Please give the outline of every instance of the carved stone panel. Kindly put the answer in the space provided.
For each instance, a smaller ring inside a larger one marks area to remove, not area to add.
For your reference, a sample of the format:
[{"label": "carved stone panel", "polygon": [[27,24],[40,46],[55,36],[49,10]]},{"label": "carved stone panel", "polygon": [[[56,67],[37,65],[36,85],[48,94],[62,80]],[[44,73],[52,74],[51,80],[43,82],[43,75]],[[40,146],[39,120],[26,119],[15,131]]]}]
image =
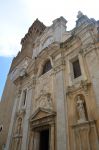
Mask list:
[{"label": "carved stone panel", "polygon": [[37,80],[35,90],[36,91],[35,94],[35,99],[38,98],[42,91],[43,90],[47,92],[52,93],[53,89],[53,77],[51,76],[51,72],[50,71],[46,73],[45,74],[40,76]]}]

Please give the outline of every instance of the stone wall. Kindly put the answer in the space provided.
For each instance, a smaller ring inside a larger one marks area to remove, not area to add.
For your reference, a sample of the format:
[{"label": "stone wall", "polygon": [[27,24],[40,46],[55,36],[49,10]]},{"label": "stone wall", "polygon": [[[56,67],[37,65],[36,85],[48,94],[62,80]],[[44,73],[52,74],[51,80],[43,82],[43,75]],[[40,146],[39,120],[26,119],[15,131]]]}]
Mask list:
[{"label": "stone wall", "polygon": [[3,125],[3,129],[0,133],[0,150],[1,150],[3,145],[6,144],[7,137],[9,128],[9,126],[11,118],[12,109],[13,107],[15,94],[16,88],[15,86],[10,79],[8,75],[4,90],[0,104],[0,125]]}]

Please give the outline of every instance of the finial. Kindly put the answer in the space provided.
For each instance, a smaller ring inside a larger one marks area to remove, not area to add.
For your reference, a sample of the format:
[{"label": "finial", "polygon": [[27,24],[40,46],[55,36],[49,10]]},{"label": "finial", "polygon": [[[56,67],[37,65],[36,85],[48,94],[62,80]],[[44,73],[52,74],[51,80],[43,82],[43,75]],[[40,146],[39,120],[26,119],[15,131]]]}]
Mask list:
[{"label": "finial", "polygon": [[82,17],[83,15],[84,14],[80,11],[78,11],[77,19],[78,17],[78,19]]}]

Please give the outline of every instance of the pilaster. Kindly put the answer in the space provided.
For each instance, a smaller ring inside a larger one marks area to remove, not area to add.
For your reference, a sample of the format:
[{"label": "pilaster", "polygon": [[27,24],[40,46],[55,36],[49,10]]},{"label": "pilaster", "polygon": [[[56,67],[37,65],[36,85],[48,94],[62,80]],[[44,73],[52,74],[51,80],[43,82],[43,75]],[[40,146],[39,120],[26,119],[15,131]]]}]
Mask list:
[{"label": "pilaster", "polygon": [[97,111],[99,108],[99,90],[98,92],[99,86],[99,59],[97,55],[96,50],[94,44],[92,47],[92,45],[86,49],[86,53],[84,49],[83,51],[83,55],[84,53],[85,60],[89,73],[93,88],[95,94],[97,109],[98,107]]},{"label": "pilaster", "polygon": [[55,84],[56,88],[55,86],[56,92],[56,107],[57,117],[56,121],[57,127],[56,126],[57,130],[56,137],[57,144],[56,142],[57,146],[57,150],[67,150],[67,142],[68,140],[66,134],[67,136],[67,116],[65,108],[66,104],[65,101],[66,103],[66,98],[64,88],[65,90],[64,85],[64,69],[65,65],[64,65],[65,63],[64,58],[62,55],[61,57],[54,61],[54,66],[55,80],[56,86]]}]

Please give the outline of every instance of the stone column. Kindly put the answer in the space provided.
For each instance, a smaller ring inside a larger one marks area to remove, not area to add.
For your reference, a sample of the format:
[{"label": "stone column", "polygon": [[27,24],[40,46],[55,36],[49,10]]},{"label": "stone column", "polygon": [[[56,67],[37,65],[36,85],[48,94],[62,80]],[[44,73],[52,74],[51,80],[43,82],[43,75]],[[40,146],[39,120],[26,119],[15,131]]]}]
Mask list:
[{"label": "stone column", "polygon": [[29,121],[31,109],[32,97],[32,93],[33,91],[32,86],[29,86],[28,89],[26,101],[26,112],[23,123],[23,135],[22,142],[22,146],[21,150],[27,150],[28,144],[28,139],[29,125]]},{"label": "stone column", "polygon": [[55,125],[53,124],[51,124],[51,132],[50,141],[51,139],[50,144],[50,150],[55,150]]},{"label": "stone column", "polygon": [[12,138],[13,132],[13,128],[15,120],[16,111],[20,97],[21,92],[19,89],[18,92],[17,91],[16,96],[13,108],[12,112],[11,121],[10,122],[8,135],[7,140],[6,146],[5,150],[10,150],[10,146]]},{"label": "stone column", "polygon": [[67,135],[66,129],[66,125],[67,121],[66,114],[65,106],[66,98],[65,90],[64,81],[64,63],[63,58],[59,58],[61,59],[57,58],[59,59],[55,62],[54,63],[55,78],[55,82],[56,86],[55,84],[56,100],[56,110],[57,108],[56,113],[57,111],[56,117],[57,115],[56,126],[57,132],[56,134],[57,150],[67,150],[67,140],[66,133]]}]

